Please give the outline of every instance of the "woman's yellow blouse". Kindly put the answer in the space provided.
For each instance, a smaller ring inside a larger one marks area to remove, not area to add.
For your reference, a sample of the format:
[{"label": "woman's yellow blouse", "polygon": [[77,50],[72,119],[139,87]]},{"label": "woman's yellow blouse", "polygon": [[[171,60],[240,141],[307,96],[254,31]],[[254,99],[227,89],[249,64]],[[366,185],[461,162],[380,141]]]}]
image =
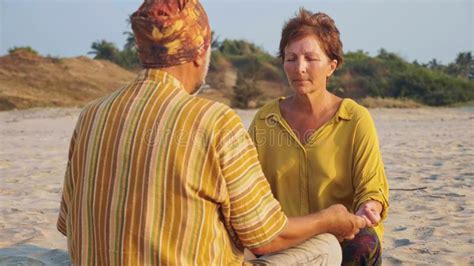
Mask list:
[{"label": "woman's yellow blouse", "polygon": [[[269,103],[260,109],[255,116],[249,129],[250,134],[257,148],[259,159],[266,177],[271,185],[272,191],[281,204],[284,212],[289,216],[299,216],[319,211],[333,204],[341,203],[354,213],[361,204],[369,200],[376,200],[383,205],[382,219],[386,219],[388,208],[388,195],[389,191],[375,126],[368,110],[350,99],[344,99],[334,117],[311,135],[306,144],[301,143],[281,114],[279,103],[283,98],[279,98]],[[383,235],[383,225],[381,222],[375,229],[381,240]]]}]

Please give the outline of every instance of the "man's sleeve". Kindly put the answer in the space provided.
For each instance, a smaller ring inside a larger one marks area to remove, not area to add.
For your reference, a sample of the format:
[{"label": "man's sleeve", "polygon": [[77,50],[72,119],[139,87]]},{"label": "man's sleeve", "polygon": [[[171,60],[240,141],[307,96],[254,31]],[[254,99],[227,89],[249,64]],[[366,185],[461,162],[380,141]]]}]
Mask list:
[{"label": "man's sleeve", "polygon": [[257,142],[256,133],[257,133],[256,130],[256,121],[257,117],[255,116],[252,121],[249,127],[248,131],[249,135],[255,145],[257,143],[256,140]]},{"label": "man's sleeve", "polygon": [[62,196],[60,205],[59,214],[57,221],[57,228],[63,235],[67,236],[67,222],[66,224],[68,213],[69,207],[71,202],[71,198],[73,194],[72,163],[71,165],[72,156],[75,147],[76,137],[76,131],[74,131],[73,135],[70,142],[68,157],[68,161],[65,174],[63,186]]},{"label": "man's sleeve", "polygon": [[388,199],[389,192],[388,185],[380,150],[375,126],[369,112],[367,110],[358,122],[354,137],[354,149],[353,147],[354,156],[352,169],[353,173],[353,183],[355,190],[355,197],[353,205],[354,211],[357,211],[360,206],[365,202],[369,200],[375,200],[382,204],[383,210],[381,215],[382,219],[386,218],[389,206]]},{"label": "man's sleeve", "polygon": [[226,192],[226,199],[222,206],[222,213],[231,232],[244,247],[251,248],[257,248],[269,243],[280,234],[285,227],[287,222],[287,218],[282,211],[280,205],[273,196],[270,186],[265,178],[260,165],[255,147],[246,130],[244,129],[239,117],[232,110],[228,110],[217,122],[215,143],[215,147],[219,162],[222,176],[224,180]]}]

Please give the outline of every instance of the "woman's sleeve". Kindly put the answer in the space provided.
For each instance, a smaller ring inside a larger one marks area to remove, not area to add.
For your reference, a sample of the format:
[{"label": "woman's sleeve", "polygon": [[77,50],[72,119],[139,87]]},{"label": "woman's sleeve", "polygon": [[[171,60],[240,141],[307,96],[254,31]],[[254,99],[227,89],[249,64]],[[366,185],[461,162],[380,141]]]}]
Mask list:
[{"label": "woman's sleeve", "polygon": [[383,210],[381,214],[382,220],[386,218],[389,205],[388,199],[389,195],[389,189],[380,150],[375,126],[372,118],[367,110],[366,110],[357,122],[354,138],[352,171],[353,181],[353,185],[355,189],[355,198],[353,204],[353,209],[355,213],[363,203],[370,200],[378,201],[382,204]]}]

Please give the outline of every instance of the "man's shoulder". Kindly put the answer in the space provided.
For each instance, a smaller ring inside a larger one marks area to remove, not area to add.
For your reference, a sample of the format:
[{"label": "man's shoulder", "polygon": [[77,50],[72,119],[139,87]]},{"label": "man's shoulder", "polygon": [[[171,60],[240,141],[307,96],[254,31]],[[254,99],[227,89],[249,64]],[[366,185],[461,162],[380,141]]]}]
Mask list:
[{"label": "man's shoulder", "polygon": [[195,110],[200,112],[199,119],[202,120],[200,124],[209,126],[213,126],[220,121],[223,122],[231,120],[239,116],[232,108],[227,105],[223,103],[203,98],[190,95],[188,99],[188,105],[190,109]]},{"label": "man's shoulder", "polygon": [[229,113],[235,113],[234,110],[227,105],[223,103],[208,99],[200,97],[192,96],[190,94],[190,100],[193,105],[195,105],[199,106],[203,108],[203,111],[213,113],[219,116],[219,115],[223,115]]},{"label": "man's shoulder", "polygon": [[107,94],[95,99],[90,101],[84,105],[82,109],[83,111],[84,112],[89,110],[94,109],[108,102],[111,102],[112,99],[116,98],[125,90],[129,87],[130,87],[132,83],[120,87]]}]

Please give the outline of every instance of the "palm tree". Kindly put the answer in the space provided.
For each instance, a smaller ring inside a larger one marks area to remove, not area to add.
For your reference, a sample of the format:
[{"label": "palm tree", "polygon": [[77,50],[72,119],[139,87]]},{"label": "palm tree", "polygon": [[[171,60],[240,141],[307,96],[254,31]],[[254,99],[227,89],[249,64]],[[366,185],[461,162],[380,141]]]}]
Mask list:
[{"label": "palm tree", "polygon": [[221,42],[219,40],[219,36],[216,36],[215,32],[213,31],[211,31],[211,49],[214,50],[219,49],[219,48],[221,44]]},{"label": "palm tree", "polygon": [[124,50],[136,50],[136,46],[134,34],[135,33],[127,31],[122,33],[127,36],[126,38],[126,42],[124,46]]},{"label": "palm tree", "polygon": [[[126,31],[122,33],[127,36],[126,40],[126,44],[124,46],[124,50],[136,50],[136,46],[134,33],[129,31]],[[131,21],[129,17],[126,21],[129,26],[131,25]]]},{"label": "palm tree", "polygon": [[92,51],[88,52],[88,54],[92,54],[95,55],[94,59],[103,59],[115,62],[117,58],[117,53],[118,55],[119,51],[113,43],[102,40],[103,41],[98,41],[93,43],[91,46]]},{"label": "palm tree", "polygon": [[437,70],[441,70],[443,66],[442,64],[437,61],[437,59],[433,58],[432,60],[428,62],[428,66],[430,69]]}]

